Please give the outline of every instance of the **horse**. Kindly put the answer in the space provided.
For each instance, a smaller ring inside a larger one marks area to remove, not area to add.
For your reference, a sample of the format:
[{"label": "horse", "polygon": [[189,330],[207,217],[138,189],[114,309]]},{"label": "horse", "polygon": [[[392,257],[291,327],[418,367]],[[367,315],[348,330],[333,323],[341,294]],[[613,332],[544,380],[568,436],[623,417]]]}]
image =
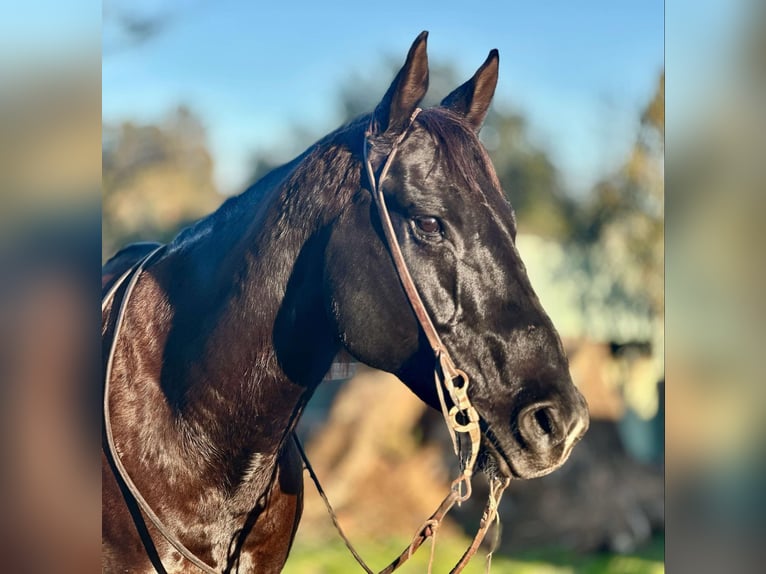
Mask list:
[{"label": "horse", "polygon": [[[362,363],[394,374],[425,403],[435,409],[456,407],[433,377],[445,355],[458,365],[464,399],[474,411],[479,465],[489,473],[510,479],[539,477],[561,466],[588,426],[587,404],[573,383],[559,335],[535,294],[515,244],[516,219],[478,135],[491,103],[498,79],[499,54],[493,49],[477,72],[434,107],[419,110],[428,87],[427,31],[415,39],[402,66],[373,112],[342,126],[184,230],[168,244],[136,244],[122,250],[104,266],[104,283],[113,293],[102,305],[102,331],[106,368],[105,407],[111,414],[102,441],[103,519],[102,564],[104,572],[189,572],[189,557],[168,540],[174,537],[211,572],[279,573],[286,562],[302,512],[303,466],[292,436],[306,404],[341,350]],[[415,303],[397,264],[403,264],[421,301]],[[463,404],[458,423],[466,424]],[[149,508],[161,522],[149,518]]]}]

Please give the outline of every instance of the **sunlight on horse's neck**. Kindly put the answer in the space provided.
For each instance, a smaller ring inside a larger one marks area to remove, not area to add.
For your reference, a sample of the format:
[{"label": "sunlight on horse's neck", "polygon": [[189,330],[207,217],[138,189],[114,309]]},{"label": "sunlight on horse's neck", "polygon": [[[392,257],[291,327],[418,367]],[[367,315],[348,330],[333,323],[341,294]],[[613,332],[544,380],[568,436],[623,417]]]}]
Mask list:
[{"label": "sunlight on horse's neck", "polygon": [[[248,229],[235,244],[222,252],[219,267],[225,269],[231,286],[221,290],[225,297],[220,306],[219,319],[212,329],[204,359],[198,358],[197,370],[204,373],[222,373],[223,384],[212,388],[202,376],[191,382],[195,387],[190,394],[195,400],[189,411],[194,417],[206,418],[212,404],[218,404],[235,419],[226,424],[240,424],[249,429],[243,439],[254,452],[272,452],[278,446],[262,437],[273,439],[273,429],[262,426],[287,428],[299,414],[313,389],[320,381],[337,350],[337,345],[329,328],[323,331],[324,304],[320,298],[322,261],[321,232],[338,214],[350,197],[349,189],[337,189],[328,184],[333,178],[323,172],[337,164],[338,151],[319,150],[305,159],[312,164],[295,167],[273,189],[258,192],[261,198],[257,205],[248,204],[246,194],[242,196],[236,219],[226,223]],[[348,178],[344,175],[335,179],[344,183]],[[353,166],[350,156],[344,165]],[[212,240],[214,233],[203,239]]]}]

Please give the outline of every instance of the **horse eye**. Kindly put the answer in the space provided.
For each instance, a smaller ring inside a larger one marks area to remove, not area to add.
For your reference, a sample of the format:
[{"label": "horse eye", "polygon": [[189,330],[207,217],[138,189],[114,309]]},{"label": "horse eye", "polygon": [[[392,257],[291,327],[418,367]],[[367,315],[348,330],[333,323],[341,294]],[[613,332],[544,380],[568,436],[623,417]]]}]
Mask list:
[{"label": "horse eye", "polygon": [[440,223],[438,219],[434,217],[428,216],[421,217],[416,217],[414,221],[419,230],[427,234],[436,234],[441,232],[442,228]]}]

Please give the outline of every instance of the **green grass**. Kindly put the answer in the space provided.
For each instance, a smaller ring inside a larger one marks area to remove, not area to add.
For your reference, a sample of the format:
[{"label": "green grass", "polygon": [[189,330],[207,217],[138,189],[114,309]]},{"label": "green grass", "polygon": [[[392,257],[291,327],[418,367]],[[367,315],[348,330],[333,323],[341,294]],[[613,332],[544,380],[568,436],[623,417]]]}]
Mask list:
[{"label": "green grass", "polygon": [[[529,552],[513,556],[495,555],[492,561],[492,574],[664,574],[664,541],[660,537],[636,555],[620,555],[601,553],[585,555],[559,550]],[[362,572],[340,539],[325,544],[302,542],[298,539],[292,551],[284,572],[288,574],[344,574]],[[449,572],[469,543],[468,538],[452,537],[440,537],[437,543],[433,574],[441,574]],[[376,571],[385,567],[408,543],[403,540],[391,540],[386,543],[359,545],[357,549],[371,568]],[[397,571],[402,574],[421,574],[427,571],[430,546],[425,546]],[[465,570],[465,574],[478,574],[484,572],[484,555],[480,551]]]}]

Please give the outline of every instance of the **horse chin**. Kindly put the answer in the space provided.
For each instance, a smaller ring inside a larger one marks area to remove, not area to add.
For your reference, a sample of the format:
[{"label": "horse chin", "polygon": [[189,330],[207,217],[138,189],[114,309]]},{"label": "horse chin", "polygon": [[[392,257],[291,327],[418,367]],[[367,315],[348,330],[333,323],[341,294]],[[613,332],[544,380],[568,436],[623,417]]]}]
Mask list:
[{"label": "horse chin", "polygon": [[482,447],[481,457],[482,463],[481,467],[485,474],[491,479],[497,478],[500,479],[507,479],[520,478],[519,474],[514,471],[512,465],[492,440],[484,436],[482,442]]},{"label": "horse chin", "polygon": [[481,468],[489,478],[510,479],[530,479],[542,477],[554,471],[562,465],[566,458],[554,464],[536,466],[525,461],[523,455],[519,456],[517,460],[509,457],[495,441],[494,437],[484,435],[482,442]]}]

